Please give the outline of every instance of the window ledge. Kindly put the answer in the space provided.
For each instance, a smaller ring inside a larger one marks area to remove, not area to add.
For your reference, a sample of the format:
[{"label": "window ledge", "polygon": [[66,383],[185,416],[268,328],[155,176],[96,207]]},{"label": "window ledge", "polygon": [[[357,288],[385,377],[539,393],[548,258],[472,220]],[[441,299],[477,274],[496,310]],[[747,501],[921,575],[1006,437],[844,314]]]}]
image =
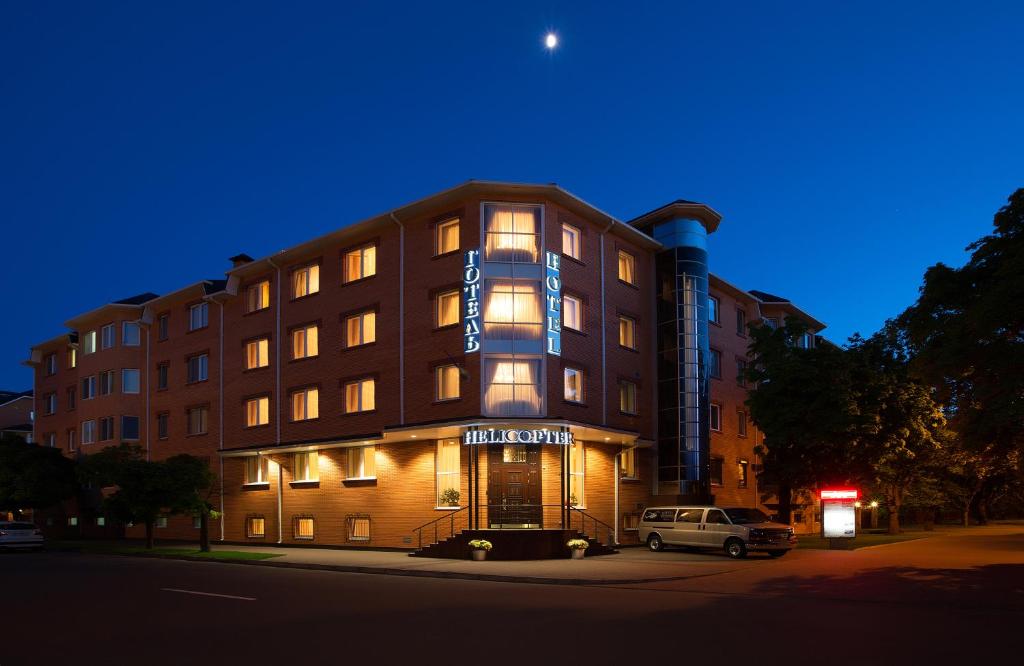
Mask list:
[{"label": "window ledge", "polygon": [[342,281],[341,286],[344,287],[351,285],[360,284],[377,276],[376,272],[374,274],[346,281],[344,280]]},{"label": "window ledge", "polygon": [[461,248],[457,248],[446,252],[433,255],[432,259],[440,259],[449,257],[453,256],[457,256]]},{"label": "window ledge", "polygon": [[464,507],[458,506],[435,506],[433,510],[440,511],[455,511],[460,510]]},{"label": "window ledge", "polygon": [[242,485],[243,489],[252,490],[269,489],[269,482],[256,482],[254,483],[245,483]]},{"label": "window ledge", "polygon": [[368,476],[364,477],[350,477],[343,480],[343,483],[354,482],[376,481],[378,477],[374,476]]},{"label": "window ledge", "polygon": [[619,481],[634,482],[639,482],[641,479],[637,476],[621,476]]},{"label": "window ledge", "polygon": [[290,487],[319,487],[320,482],[317,478],[317,480],[294,480],[289,482]]}]

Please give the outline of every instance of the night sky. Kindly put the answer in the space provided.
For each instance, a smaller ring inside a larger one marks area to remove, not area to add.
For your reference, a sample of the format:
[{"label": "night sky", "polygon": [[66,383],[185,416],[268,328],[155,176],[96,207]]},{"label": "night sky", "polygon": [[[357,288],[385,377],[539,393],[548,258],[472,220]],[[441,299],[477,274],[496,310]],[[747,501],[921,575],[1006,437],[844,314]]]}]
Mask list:
[{"label": "night sky", "polygon": [[[556,183],[623,220],[678,198],[705,201],[725,217],[711,244],[711,270],[739,286],[784,295],[829,325],[826,335],[839,343],[855,331],[869,334],[915,299],[923,270],[933,262],[964,263],[964,246],[989,231],[992,215],[1024,180],[1024,94],[1023,3],[869,3],[517,2],[499,3],[278,2],[122,3],[8,1],[0,4],[0,222],[3,226],[4,325],[0,327],[0,389],[31,388],[31,372],[20,365],[31,344],[60,334],[66,319],[115,299],[146,291],[166,292],[203,278],[219,278],[240,251],[258,257],[473,178]],[[553,53],[542,46],[548,29],[561,38]]]}]

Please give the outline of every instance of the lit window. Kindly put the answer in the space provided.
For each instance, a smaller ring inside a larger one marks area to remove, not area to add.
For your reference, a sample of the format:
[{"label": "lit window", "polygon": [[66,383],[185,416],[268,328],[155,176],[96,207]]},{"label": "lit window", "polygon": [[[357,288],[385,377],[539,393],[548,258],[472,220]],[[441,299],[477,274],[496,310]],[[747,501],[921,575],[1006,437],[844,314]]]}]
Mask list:
[{"label": "lit window", "polygon": [[583,402],[583,373],[581,370],[568,367],[564,369],[564,399],[571,402],[575,402],[579,403]]},{"label": "lit window", "polygon": [[744,460],[740,460],[737,464],[738,481],[736,485],[740,488],[746,488],[748,484],[748,461]]},{"label": "lit window", "polygon": [[96,342],[97,334],[95,330],[86,332],[82,338],[82,353],[85,355],[95,353],[96,349]]},{"label": "lit window", "polygon": [[96,376],[89,376],[82,379],[82,387],[81,394],[83,400],[93,399],[96,394]]},{"label": "lit window", "polygon": [[709,415],[710,427],[712,431],[721,432],[721,408],[719,404],[713,403],[710,404]]},{"label": "lit window", "polygon": [[375,451],[375,447],[371,445],[351,448],[347,449],[347,461],[346,478],[350,480],[365,479],[376,479]]},{"label": "lit window", "polygon": [[627,414],[637,414],[637,386],[634,382],[624,381],[620,381],[619,385],[620,401],[620,411]]},{"label": "lit window", "polygon": [[293,476],[293,481],[319,481],[318,451],[310,451],[295,453],[293,459],[294,463]]},{"label": "lit window", "polygon": [[710,377],[721,379],[721,353],[719,350],[711,349],[709,356],[709,367],[708,371]]},{"label": "lit window", "polygon": [[712,323],[719,323],[720,300],[714,296],[708,296],[708,320]]},{"label": "lit window", "polygon": [[158,316],[157,321],[158,341],[167,340],[169,335],[169,314],[162,314]]},{"label": "lit window", "polygon": [[581,299],[570,295],[563,295],[562,326],[578,331],[583,331],[583,308]]},{"label": "lit window", "polygon": [[371,379],[364,379],[358,381],[350,382],[345,385],[345,413],[353,413],[375,410],[375,380]]},{"label": "lit window", "polygon": [[292,275],[292,294],[293,298],[298,298],[310,295],[319,292],[320,274],[320,268],[318,263],[295,270]]},{"label": "lit window", "polygon": [[485,258],[489,261],[524,263],[539,263],[539,242],[540,206],[487,205],[484,212],[485,220]]},{"label": "lit window", "polygon": [[96,440],[96,424],[95,420],[87,420],[82,422],[81,427],[81,444],[93,444]]},{"label": "lit window", "polygon": [[351,515],[346,517],[347,535],[347,540],[351,542],[366,542],[370,541],[370,518],[367,516],[361,516]]},{"label": "lit window", "polygon": [[536,416],[541,414],[541,398],[539,370],[540,362],[536,360],[487,360],[485,368],[485,410],[488,416],[510,417],[525,416]]},{"label": "lit window", "polygon": [[113,391],[115,374],[113,370],[99,372],[99,395],[110,395]]},{"label": "lit window", "polygon": [[445,221],[437,225],[436,252],[439,255],[455,251],[459,249],[459,240],[460,220],[458,218]]},{"label": "lit window", "polygon": [[581,256],[581,232],[579,228],[566,224],[562,224],[562,253],[567,256],[580,260]]},{"label": "lit window", "polygon": [[250,427],[269,424],[269,397],[262,396],[246,400],[246,426]]},{"label": "lit window", "polygon": [[78,517],[76,516],[71,516],[67,518],[67,525],[71,527],[75,527],[78,526]]},{"label": "lit window", "polygon": [[99,424],[99,441],[108,441],[114,438],[114,417],[102,417],[98,420]]},{"label": "lit window", "polygon": [[436,378],[436,400],[448,400],[460,398],[460,373],[457,365],[445,365],[435,368]]},{"label": "lit window", "polygon": [[244,483],[249,485],[254,484],[265,484],[268,482],[267,469],[267,459],[262,456],[253,456],[245,458],[245,472]]},{"label": "lit window", "polygon": [[122,392],[128,394],[136,394],[140,392],[140,369],[130,369],[126,368],[122,370]]},{"label": "lit window", "polygon": [[67,366],[70,370],[76,368],[77,364],[77,349],[73,347],[69,347],[67,350]]},{"label": "lit window", "polygon": [[570,446],[569,464],[570,486],[570,504],[575,507],[581,508],[585,508],[585,454],[583,442],[577,441]]},{"label": "lit window", "polygon": [[723,459],[718,457],[714,457],[710,459],[710,484],[719,486],[723,484]]},{"label": "lit window", "polygon": [[136,416],[121,416],[121,440],[139,440],[140,419]]},{"label": "lit window", "polygon": [[261,516],[251,516],[246,518],[246,534],[248,538],[263,538],[265,535],[265,519]]},{"label": "lit window", "polygon": [[345,318],[346,347],[352,347],[367,344],[375,342],[375,326],[376,314],[373,310]]},{"label": "lit window", "polygon": [[318,327],[315,325],[308,325],[292,331],[292,342],[293,358],[297,359],[318,356]]},{"label": "lit window", "polygon": [[376,245],[368,245],[348,252],[344,254],[343,277],[343,281],[346,283],[376,275]]},{"label": "lit window", "polygon": [[246,342],[246,369],[253,369],[265,367],[269,366],[269,340],[266,338],[259,339]]},{"label": "lit window", "polygon": [[458,439],[437,440],[435,464],[436,474],[436,506],[441,507],[447,506],[454,507],[459,505],[460,493],[460,463],[461,447]]},{"label": "lit window", "polygon": [[638,478],[636,459],[636,448],[632,447],[622,451],[619,456],[620,474],[620,478],[627,478],[629,479]]},{"label": "lit window", "polygon": [[488,280],[487,284],[484,317],[485,334],[491,339],[514,340],[537,340],[541,338],[543,317],[540,283],[533,281],[504,281]]},{"label": "lit window", "polygon": [[737,415],[738,419],[738,423],[737,428],[738,436],[743,437],[747,437],[747,416],[746,412],[742,410],[738,410]]},{"label": "lit window", "polygon": [[208,407],[194,407],[187,410],[188,424],[188,434],[193,435],[206,434],[208,431]]},{"label": "lit window", "polygon": [[618,279],[624,282],[632,285],[636,285],[635,265],[635,258],[629,253],[620,250],[618,253]]},{"label": "lit window", "polygon": [[192,331],[201,329],[207,327],[208,323],[208,304],[205,302],[190,306],[189,311],[189,330]]},{"label": "lit window", "polygon": [[165,412],[163,413],[157,414],[157,433],[158,439],[167,439],[169,431],[169,414]]},{"label": "lit window", "polygon": [[746,312],[742,309],[737,308],[736,313],[736,331],[737,335],[745,336],[747,332],[746,329]]},{"label": "lit window", "polygon": [[45,358],[45,375],[50,376],[56,374],[57,370],[57,365],[56,354],[50,352]]},{"label": "lit window", "polygon": [[188,358],[187,363],[187,383],[194,383],[208,380],[208,354],[199,354]]},{"label": "lit window", "polygon": [[138,323],[126,321],[122,323],[122,344],[125,346],[140,346],[140,327]]},{"label": "lit window", "polygon": [[246,290],[246,308],[247,312],[254,312],[268,308],[270,303],[270,283],[267,279],[248,286]]},{"label": "lit window", "polygon": [[293,521],[293,530],[295,539],[308,540],[312,540],[314,537],[314,518],[310,517],[295,517]]},{"label": "lit window", "polygon": [[116,332],[114,324],[108,324],[101,327],[101,349],[108,349],[113,347],[115,343],[115,336]]},{"label": "lit window", "polygon": [[636,321],[632,318],[620,315],[619,318],[619,342],[620,346],[630,349],[636,349]]},{"label": "lit window", "polygon": [[104,516],[100,516],[96,517],[96,526],[99,527],[104,527],[106,523],[105,518]]},{"label": "lit window", "polygon": [[319,417],[318,404],[318,389],[310,387],[296,391],[291,394],[292,412],[292,420],[297,421],[315,419]]},{"label": "lit window", "polygon": [[451,325],[457,325],[459,322],[459,314],[460,296],[458,291],[451,291],[438,294],[437,299],[437,326],[440,327]]},{"label": "lit window", "polygon": [[165,362],[160,362],[157,367],[157,390],[163,390],[168,388],[169,372],[169,363]]}]

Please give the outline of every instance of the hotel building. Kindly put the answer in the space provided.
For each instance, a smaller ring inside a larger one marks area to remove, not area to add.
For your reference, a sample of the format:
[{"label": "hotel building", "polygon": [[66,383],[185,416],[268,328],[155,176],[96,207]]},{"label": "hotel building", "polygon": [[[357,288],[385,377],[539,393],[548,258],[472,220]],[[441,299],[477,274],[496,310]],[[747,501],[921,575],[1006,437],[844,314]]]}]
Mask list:
[{"label": "hotel building", "polygon": [[[202,280],[166,295],[146,293],[91,310],[67,321],[68,332],[32,348],[29,363],[35,368],[35,440],[80,456],[121,441],[137,444],[154,461],[184,452],[207,459],[219,476],[211,534],[226,542],[416,548],[471,529],[575,529],[603,543],[630,543],[642,506],[658,503],[703,502],[761,506],[766,490],[758,487],[755,448],[761,438],[744,408],[747,327],[799,316],[812,327],[805,345],[825,326],[784,298],[738,288],[708,272],[707,238],[719,225],[720,215],[706,205],[679,200],[624,223],[556,186],[472,181],[260,259],[237,255],[224,278]],[[82,533],[113,527],[97,506],[68,506],[56,521]],[[158,523],[157,537],[194,539],[197,531],[191,517],[172,516]],[[127,526],[127,536],[141,536],[142,526]]]}]

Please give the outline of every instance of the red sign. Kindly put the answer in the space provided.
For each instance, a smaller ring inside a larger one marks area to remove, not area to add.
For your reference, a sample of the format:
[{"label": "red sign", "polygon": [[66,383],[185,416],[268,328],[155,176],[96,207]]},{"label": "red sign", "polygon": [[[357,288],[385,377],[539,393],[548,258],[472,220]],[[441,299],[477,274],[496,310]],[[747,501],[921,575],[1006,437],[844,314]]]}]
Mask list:
[{"label": "red sign", "polygon": [[858,499],[859,495],[859,491],[856,489],[822,489],[820,492],[820,499],[825,500]]}]

